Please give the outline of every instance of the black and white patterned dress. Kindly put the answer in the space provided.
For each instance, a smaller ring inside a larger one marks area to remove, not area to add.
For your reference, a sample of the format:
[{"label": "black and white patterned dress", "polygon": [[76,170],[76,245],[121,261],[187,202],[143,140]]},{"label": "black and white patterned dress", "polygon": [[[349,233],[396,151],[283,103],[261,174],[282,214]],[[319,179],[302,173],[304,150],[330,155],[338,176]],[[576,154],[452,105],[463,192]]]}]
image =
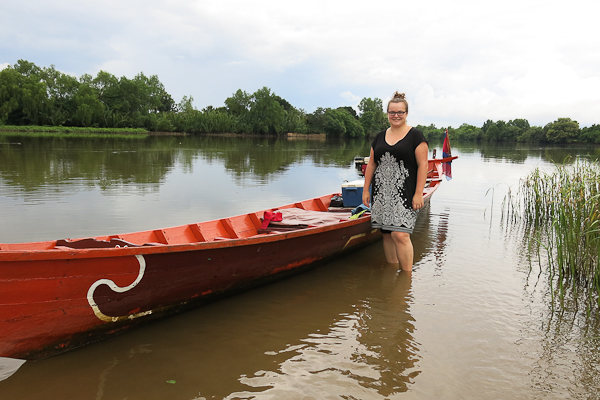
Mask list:
[{"label": "black and white patterned dress", "polygon": [[371,220],[373,228],[378,228],[388,231],[396,231],[412,233],[419,212],[412,209],[412,201],[416,188],[418,166],[415,155],[415,149],[423,142],[427,142],[421,131],[412,127],[405,137],[391,147],[385,140],[385,130],[377,134],[372,144],[376,166],[372,184]]}]

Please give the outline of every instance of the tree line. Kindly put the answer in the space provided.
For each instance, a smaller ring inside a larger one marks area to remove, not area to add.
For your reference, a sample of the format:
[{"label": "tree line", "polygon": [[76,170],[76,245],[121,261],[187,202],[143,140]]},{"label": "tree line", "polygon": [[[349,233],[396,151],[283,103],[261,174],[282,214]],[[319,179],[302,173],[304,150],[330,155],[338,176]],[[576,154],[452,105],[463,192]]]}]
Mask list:
[{"label": "tree line", "polygon": [[256,134],[319,133],[340,137],[365,137],[385,128],[387,123],[380,99],[363,99],[359,105],[360,115],[351,107],[321,108],[310,114],[294,107],[265,86],[252,94],[239,90],[225,100],[225,105],[217,108],[210,106],[198,111],[193,105],[193,97],[184,96],[180,103],[175,102],[155,74],[149,77],[140,72],[132,80],[124,76],[120,78],[101,70],[96,77],[86,74],[78,78],[58,71],[53,67],[39,67],[33,63],[21,59],[17,63],[0,71],[0,125],[29,125],[107,128],[143,128],[151,131],[197,133],[252,133]]},{"label": "tree line", "polygon": [[[487,120],[481,128],[466,123],[457,128],[448,127],[449,136],[454,140],[502,142],[554,143],[591,143],[600,144],[600,125],[596,124],[589,127],[580,128],[579,123],[569,118],[559,118],[555,121],[542,126],[531,126],[526,119],[517,119],[506,122],[502,120],[495,121]],[[445,128],[435,128],[435,125],[423,126],[419,125],[418,128],[422,130],[428,139],[442,139],[445,135]]]},{"label": "tree line", "polygon": [[[130,79],[123,77],[119,78],[102,70],[94,77],[86,73],[79,78],[57,71],[54,66],[40,67],[25,60],[20,61],[0,71],[0,125],[24,125],[111,128],[140,128],[162,132],[284,134],[290,132],[303,134],[322,133],[332,137],[370,137],[389,126],[381,98],[363,98],[358,106],[358,113],[353,107],[317,108],[312,114],[296,108],[265,86],[252,94],[239,90],[226,99],[222,107],[209,106],[201,110],[194,108],[192,96],[184,96],[180,102],[176,103],[155,74],[149,77],[141,73]],[[543,127],[530,126],[527,120],[519,119],[508,121],[486,121],[482,127],[465,124],[456,129],[449,127],[449,134],[456,140],[514,141],[558,143],[580,142],[600,143],[600,124],[581,129],[578,123],[568,118],[561,118]],[[428,139],[442,139],[446,129],[430,126],[418,126]]]}]

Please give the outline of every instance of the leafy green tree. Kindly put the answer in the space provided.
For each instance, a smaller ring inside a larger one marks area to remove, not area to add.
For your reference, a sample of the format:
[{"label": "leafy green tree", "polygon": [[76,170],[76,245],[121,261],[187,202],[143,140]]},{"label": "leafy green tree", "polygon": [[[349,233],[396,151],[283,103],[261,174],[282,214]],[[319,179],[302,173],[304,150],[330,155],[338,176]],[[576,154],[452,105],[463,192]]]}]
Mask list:
[{"label": "leafy green tree", "polygon": [[48,121],[51,125],[56,126],[64,125],[69,122],[75,113],[77,108],[75,97],[80,87],[80,84],[76,77],[68,75],[56,70],[52,64],[49,68],[43,68],[40,74],[43,80],[46,84],[47,92],[50,102],[50,108],[48,117]]},{"label": "leafy green tree", "polygon": [[28,77],[39,79],[42,71],[40,68],[33,63],[25,60],[20,59],[14,64],[13,69],[23,76]]},{"label": "leafy green tree", "polygon": [[531,127],[530,126],[529,122],[525,119],[517,119],[509,121],[508,125],[510,126],[514,126],[520,129],[521,131],[521,133],[529,129]]},{"label": "leafy green tree", "polygon": [[460,140],[480,140],[483,134],[481,128],[471,125],[464,123],[456,130],[454,132],[453,138]]},{"label": "leafy green tree", "polygon": [[179,103],[175,106],[175,110],[178,112],[184,113],[193,111],[195,109],[193,105],[193,96],[189,96],[189,97],[184,95],[180,103]]},{"label": "leafy green tree", "polygon": [[428,125],[430,126],[418,125],[414,128],[420,129],[423,133],[427,140],[439,140],[444,138],[445,134],[445,130],[442,128],[438,128],[433,124]]},{"label": "leafy green tree", "polygon": [[101,70],[93,80],[88,74],[81,77],[80,81],[87,84],[96,90],[97,96],[107,109],[118,112],[122,112],[120,104],[121,100],[119,85],[119,80],[113,75],[107,72]]},{"label": "leafy green tree", "polygon": [[10,66],[0,71],[0,123],[16,125],[21,118],[20,103],[21,97],[21,88],[23,77],[20,73]]},{"label": "leafy green tree", "polygon": [[[117,124],[133,127],[145,127],[149,129],[158,126],[156,121],[163,121],[159,118],[148,118],[151,113],[169,112],[175,110],[175,103],[156,75],[148,77],[141,72],[132,79],[125,77],[118,78],[107,72],[101,70],[93,80],[89,75],[82,76],[81,81],[94,89],[98,98],[103,105],[105,110],[104,124]],[[165,122],[161,122],[162,126],[169,127]]]},{"label": "leafy green tree", "polygon": [[284,119],[284,132],[288,133],[288,132],[305,134],[309,132],[309,128],[307,122],[307,116],[303,110],[298,110],[292,107],[290,110],[286,111],[286,115]]},{"label": "leafy green tree", "polygon": [[164,86],[160,81],[157,75],[153,75],[147,78],[142,74],[138,75],[140,80],[144,79],[144,83],[148,86],[149,90],[148,94],[150,98],[147,104],[151,105],[151,111],[156,112],[169,112],[174,109],[175,103],[171,95],[166,90]]},{"label": "leafy green tree", "polygon": [[183,96],[182,100],[174,107],[175,111],[170,116],[171,122],[175,131],[189,133],[198,131],[197,122],[199,112],[198,112],[193,105],[193,96]]},{"label": "leafy green tree", "polygon": [[378,98],[373,99],[369,98],[363,98],[359,104],[358,108],[361,114],[360,117],[360,121],[364,131],[367,136],[371,136],[383,129],[387,128],[388,124],[386,113],[383,110],[382,100]]},{"label": "leafy green tree", "polygon": [[291,110],[295,108],[286,100],[277,95],[273,94],[273,98],[281,105],[286,112],[290,111]]},{"label": "leafy green tree", "polygon": [[225,100],[225,103],[228,111],[232,114],[242,118],[248,114],[250,110],[252,100],[251,95],[240,89],[238,89],[233,95]]},{"label": "leafy green tree", "polygon": [[485,133],[484,138],[489,141],[499,141],[501,136],[501,132],[499,127],[495,124],[493,124],[488,127]]},{"label": "leafy green tree", "polygon": [[33,64],[23,60],[19,60],[13,67],[9,66],[0,72],[0,118],[3,123],[18,125],[41,125],[45,124],[51,105],[47,95],[47,90],[46,83],[42,81],[40,75],[41,69]]},{"label": "leafy green tree", "polygon": [[530,127],[529,122],[525,119],[519,119],[511,120],[507,123],[504,121],[500,120],[496,122],[488,119],[483,125],[481,129],[481,137],[486,140],[491,141],[514,141],[523,140],[524,134]]},{"label": "leafy green tree", "polygon": [[319,106],[314,112],[309,114],[306,116],[308,131],[308,133],[325,133],[325,115],[326,109]]},{"label": "leafy green tree", "polygon": [[541,143],[546,142],[546,134],[543,128],[535,126],[532,126],[521,134],[518,138],[519,141],[533,143]]},{"label": "leafy green tree", "polygon": [[324,116],[324,124],[323,128],[326,134],[330,136],[340,137],[346,135],[346,128],[344,122],[343,117],[339,111],[330,109],[326,109]]},{"label": "leafy green tree", "polygon": [[130,80],[123,76],[119,82],[122,97],[124,101],[129,107],[129,112],[145,115],[151,112],[167,112],[172,110],[174,105],[174,101],[166,91],[163,85],[155,74],[149,77],[140,72],[134,79]]},{"label": "leafy green tree", "polygon": [[489,120],[488,119],[482,128],[482,138],[489,141],[496,141],[496,142],[505,140],[507,136],[507,122],[500,120],[496,122]]},{"label": "leafy green tree", "polygon": [[360,123],[364,131],[367,132],[367,135],[373,135],[380,131],[377,129],[378,125],[375,120],[375,114],[371,111],[366,111],[361,114],[360,119]]},{"label": "leafy green tree", "polygon": [[491,126],[495,125],[494,121],[493,121],[489,119],[483,124],[482,128],[482,132],[485,138],[486,136],[487,138],[487,132]]},{"label": "leafy green tree", "polygon": [[499,139],[502,141],[517,141],[523,134],[526,131],[530,128],[528,121],[524,119],[517,119],[513,120],[510,120],[506,125],[503,136]]},{"label": "leafy green tree", "polygon": [[251,124],[253,128],[253,133],[268,133],[275,134],[282,133],[284,124],[285,115],[285,111],[283,107],[276,98],[267,87],[264,87],[256,91],[252,96],[252,101],[250,109],[250,114]]},{"label": "leafy green tree", "polygon": [[102,119],[105,107],[98,98],[95,90],[91,87],[85,84],[81,84],[79,89],[75,95],[76,111],[72,118],[72,122],[76,125],[82,127],[99,126]]},{"label": "leafy green tree", "polygon": [[253,129],[250,123],[250,110],[252,102],[252,96],[239,88],[233,95],[225,100],[225,104],[228,111],[231,115],[236,117],[238,121],[236,128],[236,132],[240,133],[243,132],[249,132]]},{"label": "leafy green tree", "polygon": [[340,108],[336,109],[326,109],[324,116],[324,131],[328,136],[364,137],[364,130],[361,124],[344,108]]},{"label": "leafy green tree", "polygon": [[356,119],[357,119],[358,121],[359,117],[356,111],[353,107],[348,106],[344,106],[342,107],[338,107],[338,109],[343,109],[345,110]]},{"label": "leafy green tree", "polygon": [[377,98],[373,99],[365,97],[361,101],[358,106],[359,111],[362,113],[370,111],[376,113],[378,112],[383,114],[383,104],[381,99]]},{"label": "leafy green tree", "polygon": [[543,128],[546,133],[547,141],[551,143],[569,143],[574,141],[578,137],[580,130],[578,122],[574,121],[569,118],[559,118],[558,120],[548,124]]},{"label": "leafy green tree", "polygon": [[582,142],[591,143],[600,143],[600,125],[596,124],[593,125],[589,127],[582,128],[580,134],[580,139]]}]

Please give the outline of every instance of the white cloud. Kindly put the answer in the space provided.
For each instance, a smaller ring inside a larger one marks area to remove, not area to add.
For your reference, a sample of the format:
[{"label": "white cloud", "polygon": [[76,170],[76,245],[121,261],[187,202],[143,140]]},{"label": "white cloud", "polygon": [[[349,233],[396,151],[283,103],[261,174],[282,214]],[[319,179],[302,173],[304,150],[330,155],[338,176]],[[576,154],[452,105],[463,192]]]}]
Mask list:
[{"label": "white cloud", "polygon": [[438,0],[404,3],[389,0],[357,3],[311,0],[288,6],[273,0],[226,0],[217,2],[178,0],[167,2],[134,0],[126,2],[111,0],[99,3],[68,0],[24,2],[9,0],[0,4],[0,13],[11,16],[0,28],[0,65],[13,64],[19,59],[26,59],[44,67],[54,63],[58,69],[94,75],[101,69],[116,75],[157,74],[177,102],[183,95],[192,95],[198,107],[218,106],[237,89],[252,92],[265,85],[294,105],[311,111],[318,107],[337,107],[341,102],[355,104],[363,97],[388,98],[396,89],[405,92],[411,100],[411,122],[459,125],[464,122],[477,125],[488,119],[527,118],[540,125],[565,116],[577,119],[583,126],[598,123],[600,64],[600,38],[595,31],[595,2],[588,0],[559,1],[509,0],[499,3],[484,3],[472,0],[443,1]]},{"label": "white cloud", "polygon": [[359,103],[361,99],[361,97],[353,94],[352,92],[348,91],[341,93],[340,96],[341,97],[346,101],[355,105]]}]

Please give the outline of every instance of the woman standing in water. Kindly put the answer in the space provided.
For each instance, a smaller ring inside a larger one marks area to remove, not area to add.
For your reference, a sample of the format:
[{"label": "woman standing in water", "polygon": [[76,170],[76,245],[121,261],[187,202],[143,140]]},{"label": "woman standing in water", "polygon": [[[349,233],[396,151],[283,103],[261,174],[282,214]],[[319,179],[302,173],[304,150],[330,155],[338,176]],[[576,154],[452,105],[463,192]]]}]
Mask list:
[{"label": "woman standing in water", "polygon": [[371,221],[374,228],[379,228],[383,234],[384,252],[388,263],[398,264],[403,271],[412,271],[414,251],[410,236],[414,228],[419,209],[424,206],[423,193],[427,174],[428,158],[428,145],[423,133],[407,124],[408,106],[404,93],[396,93],[388,103],[387,110],[390,127],[378,133],[372,143],[369,160],[365,173],[365,180],[363,194],[363,202],[367,207],[371,202],[370,188],[372,183]]}]

